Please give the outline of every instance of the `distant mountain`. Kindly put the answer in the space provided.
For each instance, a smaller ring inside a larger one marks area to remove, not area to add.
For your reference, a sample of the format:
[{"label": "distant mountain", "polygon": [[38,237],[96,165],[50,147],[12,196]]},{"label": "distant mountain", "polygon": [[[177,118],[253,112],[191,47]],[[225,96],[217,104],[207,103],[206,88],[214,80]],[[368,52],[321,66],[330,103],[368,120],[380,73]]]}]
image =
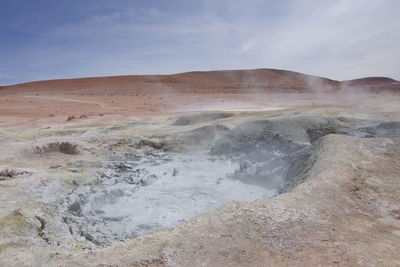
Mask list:
[{"label": "distant mountain", "polygon": [[206,90],[230,90],[261,89],[302,90],[310,88],[316,85],[329,88],[338,88],[340,82],[324,78],[318,77],[290,71],[273,69],[256,69],[252,70],[232,70],[195,72],[191,72],[168,75],[140,75],[118,76],[68,79],[53,80],[30,82],[3,87],[29,91],[34,90],[79,90],[83,89],[98,90],[117,90],[132,89],[132,87],[139,87],[144,90],[152,88],[171,87],[180,90],[189,90],[193,89]]},{"label": "distant mountain", "polygon": [[345,81],[341,82],[344,83],[351,85],[358,86],[373,86],[387,84],[393,84],[398,83],[400,82],[391,78],[385,77],[366,77],[364,78],[357,79]]},{"label": "distant mountain", "polygon": [[363,78],[351,80],[341,82],[342,86],[342,87],[347,88],[345,87],[352,88],[362,88],[372,90],[377,92],[381,91],[390,92],[400,92],[400,82],[391,78],[385,77],[367,77]]},{"label": "distant mountain", "polygon": [[275,69],[254,69],[252,70],[232,70],[210,71],[199,71],[168,75],[137,75],[81,78],[52,80],[31,82],[7,86],[3,86],[3,89],[10,89],[29,92],[62,90],[75,91],[87,90],[93,93],[97,93],[115,91],[116,93],[135,88],[139,88],[143,90],[161,91],[167,88],[183,91],[199,90],[204,92],[233,91],[254,89],[267,90],[273,90],[278,92],[297,91],[304,91],[316,89],[323,89],[329,91],[335,91],[343,85],[354,87],[371,87],[384,86],[390,88],[398,86],[399,82],[390,78],[382,77],[370,77],[340,82],[326,78],[309,75],[291,71]]}]

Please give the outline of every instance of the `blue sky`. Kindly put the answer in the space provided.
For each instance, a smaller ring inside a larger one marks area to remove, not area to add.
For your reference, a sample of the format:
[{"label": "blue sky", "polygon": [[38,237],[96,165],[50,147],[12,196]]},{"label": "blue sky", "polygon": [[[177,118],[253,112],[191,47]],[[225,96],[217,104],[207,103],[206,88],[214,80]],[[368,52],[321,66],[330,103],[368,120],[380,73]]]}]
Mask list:
[{"label": "blue sky", "polygon": [[136,74],[162,74],[201,70],[259,68],[282,68],[342,80],[368,76],[388,76],[400,80],[400,0],[289,0],[283,1],[195,0],[191,1],[177,0],[64,0],[0,0],[0,85],[36,80],[77,77]]}]

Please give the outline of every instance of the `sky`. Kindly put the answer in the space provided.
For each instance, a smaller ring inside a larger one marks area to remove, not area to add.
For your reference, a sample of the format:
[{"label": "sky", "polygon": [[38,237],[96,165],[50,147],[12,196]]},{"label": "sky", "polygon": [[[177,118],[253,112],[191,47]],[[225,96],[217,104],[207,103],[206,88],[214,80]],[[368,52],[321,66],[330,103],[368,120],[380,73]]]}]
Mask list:
[{"label": "sky", "polygon": [[387,76],[400,80],[400,0],[241,0],[96,0],[0,0],[0,85],[39,80],[80,77],[144,74],[168,74],[181,72],[232,69],[274,68],[291,70],[341,80],[371,76]]}]

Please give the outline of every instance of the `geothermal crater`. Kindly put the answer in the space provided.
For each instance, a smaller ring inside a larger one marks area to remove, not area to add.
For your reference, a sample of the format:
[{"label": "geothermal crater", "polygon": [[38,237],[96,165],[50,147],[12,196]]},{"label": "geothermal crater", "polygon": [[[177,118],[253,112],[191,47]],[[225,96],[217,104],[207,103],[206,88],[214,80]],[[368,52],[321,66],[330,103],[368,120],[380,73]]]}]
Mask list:
[{"label": "geothermal crater", "polygon": [[[17,138],[4,132],[1,137],[0,156],[1,163],[14,162],[14,166],[0,167],[0,197],[5,200],[0,212],[1,238],[0,249],[20,254],[22,249],[37,250],[36,254],[63,255],[62,262],[74,263],[74,256],[80,262],[83,256],[103,262],[120,261],[123,257],[96,257],[97,253],[113,253],[129,251],[140,261],[143,253],[146,261],[156,255],[158,262],[171,257],[183,266],[195,265],[187,255],[197,254],[201,245],[206,251],[203,261],[215,261],[226,249],[232,255],[237,255],[236,248],[251,248],[260,255],[269,249],[286,252],[298,249],[317,240],[336,239],[354,234],[352,238],[369,237],[358,231],[373,231],[378,228],[365,229],[363,225],[375,225],[381,221],[365,214],[373,214],[394,224],[398,221],[397,193],[400,122],[396,116],[368,115],[336,109],[313,112],[289,110],[254,112],[198,112],[191,115],[167,117],[156,120],[123,120],[110,124],[75,126],[20,132]],[[355,230],[354,218],[368,221]],[[339,245],[341,255],[347,251]],[[256,258],[249,254],[246,261]],[[12,151],[15,158],[7,157]],[[333,246],[342,241],[328,243]]]},{"label": "geothermal crater", "polygon": [[[66,194],[58,209],[63,211],[60,215],[73,238],[84,243],[87,248],[109,245],[115,241],[121,241],[160,231],[184,222],[197,215],[216,208],[230,201],[245,202],[268,197],[272,197],[289,190],[301,182],[296,178],[312,163],[309,159],[321,137],[330,134],[341,134],[362,137],[371,137],[400,136],[400,123],[375,120],[364,120],[340,117],[328,117],[313,115],[280,116],[273,118],[258,118],[242,120],[229,128],[229,120],[221,120],[232,116],[205,113],[179,118],[171,124],[174,132],[166,135],[156,135],[146,138],[125,138],[124,142],[128,145],[123,153],[114,153],[93,172],[90,179],[84,183],[76,183],[72,191]],[[133,128],[135,124],[128,124],[132,126],[115,128],[117,130]],[[179,128],[189,124],[190,128]]]}]

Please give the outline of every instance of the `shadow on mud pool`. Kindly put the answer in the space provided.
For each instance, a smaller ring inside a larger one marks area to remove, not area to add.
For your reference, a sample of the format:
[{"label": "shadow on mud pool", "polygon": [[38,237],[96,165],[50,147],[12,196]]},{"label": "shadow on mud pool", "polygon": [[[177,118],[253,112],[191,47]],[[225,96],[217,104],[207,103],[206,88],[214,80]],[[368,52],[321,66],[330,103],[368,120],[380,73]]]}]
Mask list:
[{"label": "shadow on mud pool", "polygon": [[[355,135],[361,137],[372,137],[383,134],[384,130],[376,130],[381,122],[351,121],[352,127],[348,127],[349,121],[342,119],[334,119],[317,116],[297,116],[288,118],[262,119],[245,122],[231,129],[227,129],[220,126],[212,127],[216,132],[203,137],[204,132],[194,128],[189,134],[198,133],[197,139],[205,138],[205,144],[195,149],[186,149],[179,152],[161,148],[165,145],[159,145],[155,142],[141,142],[141,148],[130,154],[118,155],[102,165],[93,181],[79,187],[67,197],[68,208],[63,218],[68,225],[71,234],[95,246],[104,246],[118,240],[124,240],[170,228],[199,214],[216,208],[229,201],[243,202],[273,196],[285,191],[292,184],[296,182],[294,178],[303,171],[318,139],[326,134],[338,134]],[[399,124],[392,123],[395,129],[390,129],[390,133],[398,134]],[[187,139],[178,137],[170,142],[185,143]]]}]

